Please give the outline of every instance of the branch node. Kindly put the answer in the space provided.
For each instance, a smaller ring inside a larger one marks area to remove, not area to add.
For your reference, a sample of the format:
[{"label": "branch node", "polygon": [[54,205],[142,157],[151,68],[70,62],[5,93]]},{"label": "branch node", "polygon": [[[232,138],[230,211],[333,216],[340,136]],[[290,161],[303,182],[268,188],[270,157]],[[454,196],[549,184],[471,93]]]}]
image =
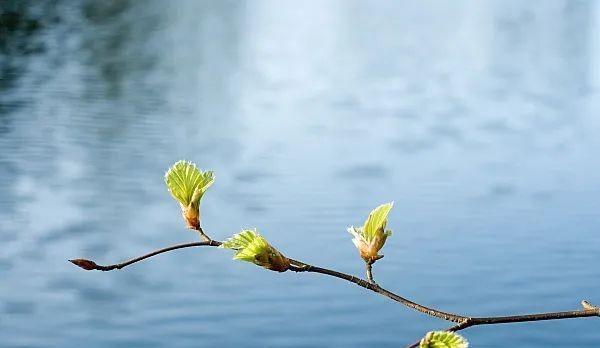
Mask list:
[{"label": "branch node", "polygon": [[211,243],[214,241],[203,231],[202,227],[198,226],[196,227],[198,228],[192,228],[198,232],[202,240],[209,243]]}]

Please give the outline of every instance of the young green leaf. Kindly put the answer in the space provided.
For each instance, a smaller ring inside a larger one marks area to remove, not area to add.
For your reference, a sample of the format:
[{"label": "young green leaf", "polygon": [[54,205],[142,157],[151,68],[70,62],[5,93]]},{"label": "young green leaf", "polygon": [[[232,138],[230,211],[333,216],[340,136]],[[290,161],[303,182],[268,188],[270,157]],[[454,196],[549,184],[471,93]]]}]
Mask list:
[{"label": "young green leaf", "polygon": [[378,254],[379,250],[383,247],[387,239],[393,232],[389,230],[385,230],[387,223],[387,218],[390,211],[393,206],[393,202],[389,203],[383,204],[372,210],[367,219],[362,227],[356,227],[352,226],[348,228],[348,232],[353,235],[353,242],[359,251],[360,255],[367,263],[371,264],[384,256]]},{"label": "young green leaf", "polygon": [[199,201],[204,193],[214,182],[214,173],[211,171],[206,171],[204,172],[198,169],[194,163],[188,161],[180,160],[173,165],[165,174],[165,181],[168,188],[173,197],[181,203],[182,205],[187,206],[195,201]]},{"label": "young green leaf", "polygon": [[467,340],[463,337],[454,332],[442,331],[433,331],[427,333],[425,337],[420,341],[419,348],[468,348],[469,345]]},{"label": "young green leaf", "polygon": [[[393,206],[393,201],[379,206],[372,211],[365,222],[363,229],[363,234],[366,241],[371,241],[376,237],[378,233],[386,233],[385,230],[388,215]],[[389,232],[391,236],[391,231],[389,231]]]},{"label": "young green leaf", "polygon": [[170,193],[180,204],[183,215],[189,227],[195,229],[199,229],[200,216],[199,207],[201,198],[206,191],[214,182],[214,173],[211,171],[202,171],[198,169],[194,163],[182,160],[175,163],[165,174],[165,182]]},{"label": "young green leaf", "polygon": [[242,231],[223,242],[220,247],[237,251],[232,259],[250,262],[270,270],[281,272],[286,271],[290,265],[289,260],[273,247],[269,244],[267,240],[263,237],[254,229],[241,230]]}]

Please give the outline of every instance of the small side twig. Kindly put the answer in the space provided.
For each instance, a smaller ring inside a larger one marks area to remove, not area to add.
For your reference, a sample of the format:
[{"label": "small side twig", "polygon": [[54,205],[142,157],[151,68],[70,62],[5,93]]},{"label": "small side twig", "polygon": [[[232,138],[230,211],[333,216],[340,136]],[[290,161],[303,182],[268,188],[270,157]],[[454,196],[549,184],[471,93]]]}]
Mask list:
[{"label": "small side twig", "polygon": [[205,241],[203,242],[198,242],[186,243],[172,246],[161,249],[156,250],[147,254],[132,259],[121,263],[108,265],[100,265],[95,262],[91,260],[85,259],[73,259],[67,260],[70,262],[86,270],[90,270],[111,271],[117,269],[121,269],[128,266],[141,261],[160,254],[179,249],[192,247],[205,246],[219,246],[221,243],[217,241]]},{"label": "small side twig", "polygon": [[[455,332],[469,327],[472,326],[472,318],[468,318],[463,321],[446,329],[445,331],[451,332]],[[407,346],[406,348],[415,348],[419,347],[420,343],[420,340],[419,340]]]},{"label": "small side twig", "polygon": [[366,276],[368,281],[372,283],[375,283],[374,278],[373,280],[372,267],[372,263],[368,262],[366,264]]},{"label": "small side twig", "polygon": [[210,242],[213,240],[203,231],[202,227],[198,226],[195,230],[198,232],[202,240],[206,242]]}]

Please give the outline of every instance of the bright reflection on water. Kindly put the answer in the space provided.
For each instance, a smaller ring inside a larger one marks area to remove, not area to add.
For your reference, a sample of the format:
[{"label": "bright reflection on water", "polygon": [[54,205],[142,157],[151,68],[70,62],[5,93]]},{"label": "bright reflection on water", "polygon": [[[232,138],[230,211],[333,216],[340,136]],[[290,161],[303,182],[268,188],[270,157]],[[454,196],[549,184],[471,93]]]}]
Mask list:
[{"label": "bright reflection on water", "polygon": [[[364,2],[360,1],[270,2],[129,1],[45,2],[4,0],[0,36],[0,347],[309,347],[399,347],[446,323],[421,315],[338,280],[315,275],[271,274],[248,264],[230,261],[230,253],[217,250],[186,250],[168,254],[120,272],[86,274],[65,261],[78,255],[110,262],[197,237],[183,227],[178,208],[165,189],[162,174],[171,163],[183,157],[217,172],[217,182],[203,199],[205,229],[220,240],[244,227],[256,226],[287,255],[362,276],[362,267],[345,227],[361,223],[372,206],[391,200],[397,202],[389,223],[396,233],[383,250],[387,256],[374,267],[379,283],[421,303],[474,316],[577,308],[581,299],[599,302],[600,150],[600,4],[590,1]],[[475,347],[569,347],[598,345],[598,319],[473,328],[465,333]]]}]

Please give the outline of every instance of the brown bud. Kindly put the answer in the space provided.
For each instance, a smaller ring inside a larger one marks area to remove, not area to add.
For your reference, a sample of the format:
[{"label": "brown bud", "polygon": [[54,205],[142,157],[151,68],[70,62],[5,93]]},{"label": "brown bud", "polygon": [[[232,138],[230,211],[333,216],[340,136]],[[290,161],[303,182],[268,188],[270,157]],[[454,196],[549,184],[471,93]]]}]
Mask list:
[{"label": "brown bud", "polygon": [[267,264],[266,268],[275,271],[280,272],[284,272],[288,270],[290,266],[290,262],[288,258],[283,255],[279,252],[275,250],[275,252],[270,255],[269,256],[269,261]]},{"label": "brown bud", "polygon": [[378,234],[371,243],[366,243],[364,240],[360,239],[355,243],[358,248],[360,256],[366,263],[372,264],[383,257],[383,255],[378,254],[378,252],[384,244],[385,238],[384,236],[383,238]]},{"label": "brown bud", "polygon": [[182,205],[182,215],[184,219],[186,222],[187,227],[194,230],[198,230],[200,227],[200,218],[199,207],[195,206],[192,204],[188,205],[190,206],[184,207]]},{"label": "brown bud", "polygon": [[85,270],[93,270],[98,269],[98,265],[94,262],[90,260],[82,259],[74,259],[72,260],[68,260],[72,263],[81,268]]}]

